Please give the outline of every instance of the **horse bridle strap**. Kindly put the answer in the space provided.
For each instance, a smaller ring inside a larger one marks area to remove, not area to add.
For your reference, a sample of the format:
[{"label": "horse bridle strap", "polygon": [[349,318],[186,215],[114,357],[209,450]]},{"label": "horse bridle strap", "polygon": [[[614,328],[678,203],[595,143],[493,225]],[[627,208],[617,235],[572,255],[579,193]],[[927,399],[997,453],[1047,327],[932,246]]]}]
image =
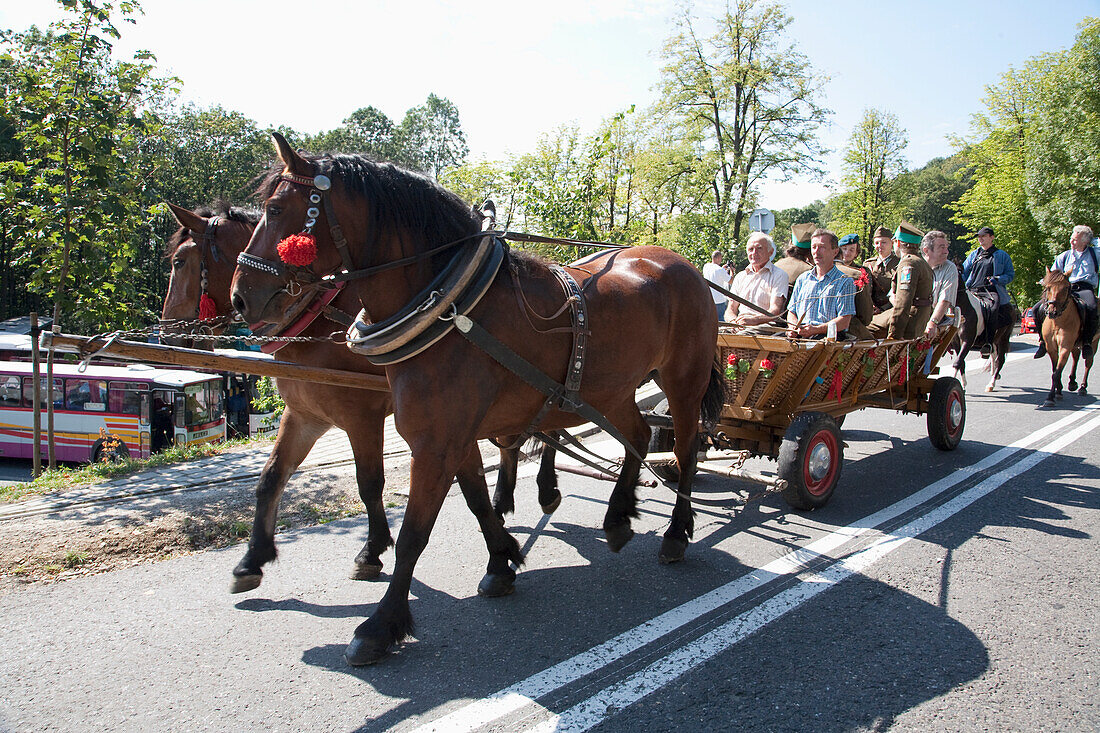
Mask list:
[{"label": "horse bridle strap", "polygon": [[471,251],[458,252],[443,272],[396,314],[378,323],[369,323],[365,311],[361,311],[357,319],[348,330],[346,341],[351,350],[366,356],[368,360],[377,365],[393,364],[418,354],[445,336],[453,327],[452,315],[469,313],[482,298],[495,278],[505,258],[506,248],[501,240],[491,233],[482,233],[478,246]]}]

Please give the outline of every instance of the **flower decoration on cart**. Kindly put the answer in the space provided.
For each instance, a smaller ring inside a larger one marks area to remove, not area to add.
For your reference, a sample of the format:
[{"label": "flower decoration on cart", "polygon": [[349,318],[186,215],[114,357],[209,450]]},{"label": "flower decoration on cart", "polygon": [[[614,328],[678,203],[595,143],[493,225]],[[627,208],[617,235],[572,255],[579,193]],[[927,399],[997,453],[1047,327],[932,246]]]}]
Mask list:
[{"label": "flower decoration on cart", "polygon": [[770,378],[773,375],[776,368],[776,364],[768,358],[765,358],[760,361],[759,370],[762,376],[766,378]]},{"label": "flower decoration on cart", "polygon": [[752,361],[743,357],[738,357],[736,353],[730,353],[727,358],[727,365],[725,371],[725,377],[730,380],[735,380],[743,376],[750,371],[752,365]]}]

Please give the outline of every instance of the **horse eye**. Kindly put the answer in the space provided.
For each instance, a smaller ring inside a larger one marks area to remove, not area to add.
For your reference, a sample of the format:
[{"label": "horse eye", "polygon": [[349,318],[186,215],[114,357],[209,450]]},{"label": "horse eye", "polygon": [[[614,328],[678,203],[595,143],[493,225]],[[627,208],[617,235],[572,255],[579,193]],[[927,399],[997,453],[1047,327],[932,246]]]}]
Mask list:
[{"label": "horse eye", "polygon": [[185,264],[185,260],[181,259],[175,259],[172,264],[174,269],[182,269]]},{"label": "horse eye", "polygon": [[282,211],[281,207],[273,204],[269,204],[266,210],[267,217],[270,218],[278,216]]}]

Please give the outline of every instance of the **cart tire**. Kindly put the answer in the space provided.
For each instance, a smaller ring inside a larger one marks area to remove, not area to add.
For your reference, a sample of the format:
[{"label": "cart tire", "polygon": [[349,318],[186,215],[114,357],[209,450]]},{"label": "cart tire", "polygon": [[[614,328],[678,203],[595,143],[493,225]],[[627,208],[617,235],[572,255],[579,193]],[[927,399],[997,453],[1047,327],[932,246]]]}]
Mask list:
[{"label": "cart tire", "polygon": [[796,417],[786,432],[778,456],[778,475],[787,481],[787,486],[782,493],[789,506],[795,509],[811,510],[822,507],[829,501],[840,477],[843,459],[843,444],[839,428],[835,420],[827,414],[818,412],[807,412]]},{"label": "cart tire", "polygon": [[938,378],[934,383],[929,397],[929,406],[927,416],[927,429],[930,440],[936,448],[945,451],[954,450],[961,441],[965,425],[966,414],[965,393],[959,381],[953,377],[946,376]]},{"label": "cart tire", "polygon": [[[655,425],[652,430],[647,453],[658,453],[672,451],[674,440],[673,430]],[[652,470],[661,480],[671,483],[678,483],[680,476],[678,465],[671,465],[653,465]],[[667,398],[658,403],[653,412],[660,415],[669,415]]]}]

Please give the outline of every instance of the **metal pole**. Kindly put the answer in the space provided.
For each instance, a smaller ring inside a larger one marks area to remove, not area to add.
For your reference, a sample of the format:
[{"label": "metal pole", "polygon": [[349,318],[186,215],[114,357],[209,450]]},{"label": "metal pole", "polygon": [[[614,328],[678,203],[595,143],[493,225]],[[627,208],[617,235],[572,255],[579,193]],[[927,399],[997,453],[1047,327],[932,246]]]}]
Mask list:
[{"label": "metal pole", "polygon": [[30,314],[31,327],[32,379],[33,438],[33,450],[32,455],[33,465],[32,474],[36,479],[42,472],[41,457],[40,453],[41,443],[41,412],[40,387],[39,328],[37,311]]},{"label": "metal pole", "polygon": [[[51,345],[47,352],[47,385],[46,389],[47,409],[47,433],[48,455],[48,465],[50,470],[56,470],[56,462],[54,426],[54,401],[53,397],[54,387],[53,375],[54,351]],[[56,325],[52,328],[55,333],[59,332],[60,328]]]}]

